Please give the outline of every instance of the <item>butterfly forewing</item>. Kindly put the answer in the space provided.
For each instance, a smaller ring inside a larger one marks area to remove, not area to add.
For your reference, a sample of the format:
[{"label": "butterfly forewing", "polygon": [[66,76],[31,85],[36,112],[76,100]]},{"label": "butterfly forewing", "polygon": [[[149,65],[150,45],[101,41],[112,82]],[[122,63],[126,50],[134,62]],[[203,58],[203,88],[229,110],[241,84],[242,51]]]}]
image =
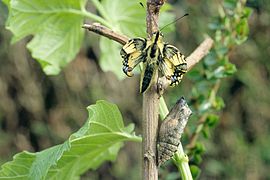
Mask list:
[{"label": "butterfly forewing", "polygon": [[140,62],[144,61],[145,57],[145,51],[144,53],[146,46],[146,39],[140,38],[133,38],[135,39],[130,39],[127,44],[124,45],[120,52],[121,57],[124,59],[122,63],[123,63],[123,70],[126,75],[130,77],[131,76],[133,76],[132,70],[133,70],[135,66],[139,64]]}]

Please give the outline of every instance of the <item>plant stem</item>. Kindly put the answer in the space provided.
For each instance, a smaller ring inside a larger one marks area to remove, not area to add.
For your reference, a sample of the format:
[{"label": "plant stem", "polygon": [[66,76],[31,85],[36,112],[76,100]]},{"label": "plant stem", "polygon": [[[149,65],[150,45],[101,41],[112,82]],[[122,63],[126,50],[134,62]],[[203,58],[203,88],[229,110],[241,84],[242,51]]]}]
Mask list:
[{"label": "plant stem", "polygon": [[[143,120],[142,124],[143,130],[143,142],[142,146],[143,158],[143,179],[146,180],[157,180],[158,178],[158,169],[156,163],[156,146],[157,142],[158,122],[158,107],[159,101],[158,99],[159,97],[155,90],[156,89],[154,83],[143,95]],[[157,74],[156,77],[154,78],[157,78]]]},{"label": "plant stem", "polygon": [[131,137],[129,137],[129,139],[130,141],[139,142],[141,143],[142,142],[142,138],[141,137],[133,136]]},{"label": "plant stem", "polygon": [[181,143],[180,144],[177,152],[174,156],[174,162],[179,170],[180,171],[180,175],[183,180],[191,180],[193,179],[189,166],[188,162],[189,160],[187,155],[185,154]]},{"label": "plant stem", "polygon": [[160,99],[159,109],[160,111],[160,119],[164,120],[167,115],[169,112],[168,108],[167,107],[166,103],[163,96],[161,96]]},{"label": "plant stem", "polygon": [[93,0],[91,1],[95,7],[101,15],[104,19],[105,17],[105,20],[110,21],[111,19],[109,15],[108,15],[106,11],[103,7],[101,3],[97,0]]}]

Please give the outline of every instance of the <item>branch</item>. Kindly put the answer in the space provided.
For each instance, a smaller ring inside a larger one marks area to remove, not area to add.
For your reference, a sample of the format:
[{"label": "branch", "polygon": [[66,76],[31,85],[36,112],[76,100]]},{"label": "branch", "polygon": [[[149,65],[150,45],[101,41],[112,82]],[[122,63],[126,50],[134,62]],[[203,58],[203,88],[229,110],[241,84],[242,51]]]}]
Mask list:
[{"label": "branch", "polygon": [[100,35],[106,37],[119,43],[123,45],[128,41],[128,37],[119,34],[104,26],[99,23],[95,23],[91,24],[84,24],[82,27]]},{"label": "branch", "polygon": [[201,60],[203,59],[203,57],[207,55],[209,51],[212,47],[213,46],[213,42],[214,42],[212,38],[208,37],[187,57],[187,62],[188,70],[189,70],[194,66]]}]

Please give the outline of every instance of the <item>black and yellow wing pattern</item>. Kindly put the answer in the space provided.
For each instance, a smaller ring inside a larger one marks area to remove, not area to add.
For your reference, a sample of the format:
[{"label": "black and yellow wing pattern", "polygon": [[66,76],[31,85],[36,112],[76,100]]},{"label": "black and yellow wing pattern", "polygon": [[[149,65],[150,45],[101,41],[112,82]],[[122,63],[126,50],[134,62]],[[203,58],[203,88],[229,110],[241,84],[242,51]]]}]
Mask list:
[{"label": "black and yellow wing pattern", "polygon": [[133,76],[132,70],[141,62],[143,62],[145,59],[145,51],[146,43],[147,43],[146,39],[140,38],[133,38],[135,39],[130,39],[123,47],[120,52],[120,54],[123,59],[122,64],[123,62],[123,71],[126,75],[130,77]]},{"label": "black and yellow wing pattern", "polygon": [[141,80],[140,91],[142,93],[147,90],[152,82],[152,78],[155,71],[158,68],[162,75],[166,77],[170,81],[170,85],[173,86],[177,85],[181,80],[184,74],[187,70],[187,65],[185,57],[177,48],[171,45],[164,43],[162,39],[163,35],[158,31],[153,34],[151,39],[138,38],[130,39],[123,47],[120,52],[120,54],[123,59],[123,70],[126,75],[130,77],[133,76],[132,70],[141,62],[144,62],[144,67]]},{"label": "black and yellow wing pattern", "polygon": [[175,47],[171,45],[167,44],[165,44],[163,50],[163,58],[162,58],[158,61],[160,61],[159,69],[164,76],[170,81],[170,85],[173,86],[178,85],[181,80],[183,76],[187,71],[187,65],[185,56]]}]

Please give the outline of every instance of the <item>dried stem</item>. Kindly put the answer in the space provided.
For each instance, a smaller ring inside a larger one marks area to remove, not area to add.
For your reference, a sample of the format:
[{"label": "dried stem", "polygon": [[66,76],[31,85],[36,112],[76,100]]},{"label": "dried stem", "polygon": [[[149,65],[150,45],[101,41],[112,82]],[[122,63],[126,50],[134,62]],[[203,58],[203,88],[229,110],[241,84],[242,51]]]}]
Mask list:
[{"label": "dried stem", "polygon": [[99,23],[95,23],[91,24],[84,24],[82,27],[89,30],[90,31],[94,32],[102,36],[106,37],[119,43],[123,45],[128,41],[128,37],[124,36],[125,35],[121,35],[117,33],[116,33],[110,29],[104,26]]},{"label": "dried stem", "polygon": [[187,61],[188,69],[189,70],[201,60],[202,60],[204,56],[206,56],[211,48],[212,48],[213,44],[213,39],[209,37],[207,37],[191,54],[187,57]]}]

